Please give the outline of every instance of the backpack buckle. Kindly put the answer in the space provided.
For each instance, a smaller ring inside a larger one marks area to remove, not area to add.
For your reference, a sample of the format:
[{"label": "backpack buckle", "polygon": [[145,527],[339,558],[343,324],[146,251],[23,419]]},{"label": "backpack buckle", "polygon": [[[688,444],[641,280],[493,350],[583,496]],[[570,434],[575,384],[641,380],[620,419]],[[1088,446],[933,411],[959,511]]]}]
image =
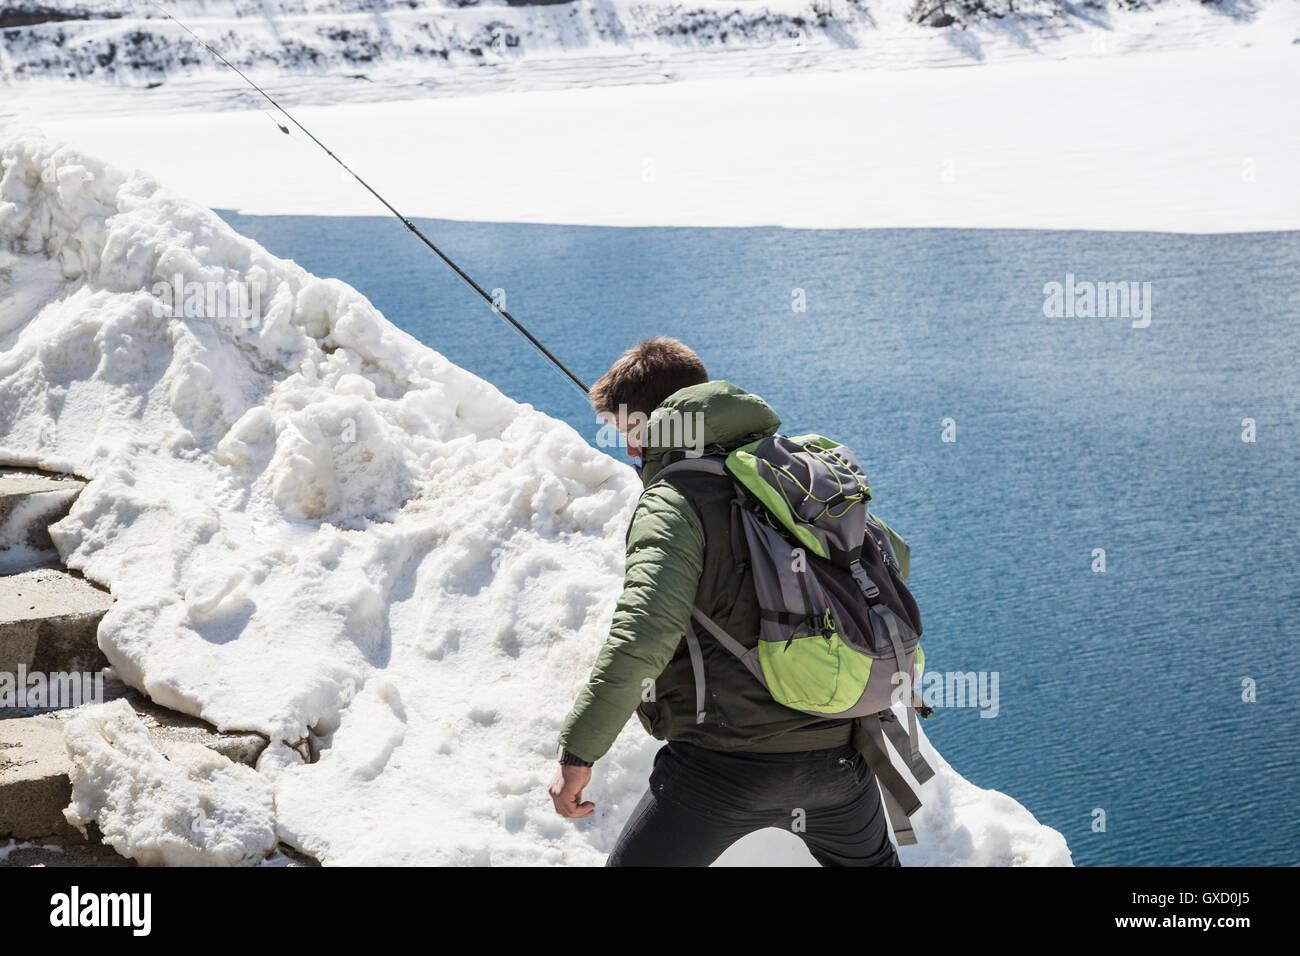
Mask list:
[{"label": "backpack buckle", "polygon": [[851,572],[867,600],[874,603],[874,599],[879,596],[879,589],[871,580],[862,567],[859,559],[855,559],[851,565]]}]

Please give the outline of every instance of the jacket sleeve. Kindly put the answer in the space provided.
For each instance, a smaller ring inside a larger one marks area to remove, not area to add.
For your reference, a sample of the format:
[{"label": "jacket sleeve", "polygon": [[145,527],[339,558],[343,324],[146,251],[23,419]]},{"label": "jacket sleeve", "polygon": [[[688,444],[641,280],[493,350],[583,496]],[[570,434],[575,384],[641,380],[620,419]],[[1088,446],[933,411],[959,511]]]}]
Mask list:
[{"label": "jacket sleeve", "polygon": [[596,761],[606,753],[643,698],[643,694],[666,668],[684,635],[695,600],[704,560],[704,531],[694,508],[678,491],[663,483],[646,490],[635,510],[628,537],[624,583],[606,639],[587,684],[582,688],[560,734],[560,744],[570,753],[586,761]]}]

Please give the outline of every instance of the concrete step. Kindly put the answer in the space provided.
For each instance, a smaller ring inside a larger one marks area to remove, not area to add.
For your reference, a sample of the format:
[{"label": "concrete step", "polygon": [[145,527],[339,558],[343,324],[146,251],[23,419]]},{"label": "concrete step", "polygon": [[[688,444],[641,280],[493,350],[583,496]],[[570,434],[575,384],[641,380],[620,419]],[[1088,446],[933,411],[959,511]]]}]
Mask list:
[{"label": "concrete step", "polygon": [[12,838],[27,841],[77,841],[82,835],[63,818],[62,811],[71,801],[70,763],[63,741],[62,727],[58,721],[46,716],[9,719],[0,723],[0,839]]},{"label": "concrete step", "polygon": [[[0,841],[11,839],[41,843],[85,843],[80,833],[66,822],[62,812],[71,799],[70,763],[63,740],[63,723],[79,708],[69,708],[53,712],[0,719]],[[196,718],[163,708],[128,686],[110,678],[104,682],[104,700],[126,699],[149,730],[163,753],[176,742],[199,743],[239,763],[253,766],[267,744],[266,738],[253,732],[220,732]]]},{"label": "concrete step", "polygon": [[72,572],[48,567],[0,576],[0,674],[18,675],[20,667],[28,673],[86,672],[97,671],[108,665],[98,646],[97,635],[98,624],[113,601],[110,594]]},{"label": "concrete step", "polygon": [[131,860],[121,856],[111,847],[100,842],[97,835],[92,833],[93,839],[81,842],[58,842],[10,841],[7,845],[0,841],[0,867],[129,867],[137,865]]},{"label": "concrete step", "polygon": [[0,574],[39,565],[58,558],[48,527],[67,515],[73,503],[84,487],[86,482],[72,476],[53,474],[26,468],[0,467]]},{"label": "concrete step", "polygon": [[[102,844],[93,823],[90,828],[92,840],[88,842],[72,843],[21,841],[0,841],[0,867],[131,867],[137,865],[134,861],[121,856],[110,846]],[[260,865],[272,867],[320,867],[320,861],[283,843]]]}]

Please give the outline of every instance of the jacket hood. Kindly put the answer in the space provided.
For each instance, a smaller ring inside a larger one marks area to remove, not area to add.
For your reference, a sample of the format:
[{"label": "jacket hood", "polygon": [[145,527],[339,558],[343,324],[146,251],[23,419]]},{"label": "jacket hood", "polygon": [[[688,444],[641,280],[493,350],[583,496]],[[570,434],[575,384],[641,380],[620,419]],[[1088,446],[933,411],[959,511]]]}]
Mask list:
[{"label": "jacket hood", "polygon": [[771,407],[760,398],[726,381],[716,380],[678,390],[659,404],[651,414],[646,428],[647,441],[643,449],[642,481],[648,483],[666,464],[682,456],[672,453],[718,446],[718,450],[727,451],[775,434],[782,423]]}]

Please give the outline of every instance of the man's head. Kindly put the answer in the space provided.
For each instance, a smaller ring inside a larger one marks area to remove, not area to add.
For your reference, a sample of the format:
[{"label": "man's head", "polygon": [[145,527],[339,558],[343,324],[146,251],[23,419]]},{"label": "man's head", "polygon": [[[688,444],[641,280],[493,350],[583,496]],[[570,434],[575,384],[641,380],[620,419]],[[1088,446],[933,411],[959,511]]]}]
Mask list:
[{"label": "man's head", "polygon": [[707,370],[697,354],[678,340],[665,337],[655,337],[644,340],[621,356],[590,390],[590,402],[597,414],[613,421],[626,440],[628,456],[635,458],[642,454],[642,427],[651,413],[663,400],[680,389],[709,381]]}]

